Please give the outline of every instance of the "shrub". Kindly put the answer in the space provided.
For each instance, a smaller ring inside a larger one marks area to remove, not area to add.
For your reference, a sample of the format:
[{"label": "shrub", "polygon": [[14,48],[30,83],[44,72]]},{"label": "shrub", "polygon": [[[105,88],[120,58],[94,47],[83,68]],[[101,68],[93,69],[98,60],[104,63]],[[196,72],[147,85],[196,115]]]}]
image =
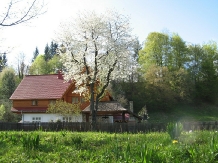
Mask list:
[{"label": "shrub", "polygon": [[183,125],[179,122],[174,123],[176,122],[171,122],[167,124],[167,131],[170,136],[172,140],[178,140],[179,136],[180,136],[183,129]]}]

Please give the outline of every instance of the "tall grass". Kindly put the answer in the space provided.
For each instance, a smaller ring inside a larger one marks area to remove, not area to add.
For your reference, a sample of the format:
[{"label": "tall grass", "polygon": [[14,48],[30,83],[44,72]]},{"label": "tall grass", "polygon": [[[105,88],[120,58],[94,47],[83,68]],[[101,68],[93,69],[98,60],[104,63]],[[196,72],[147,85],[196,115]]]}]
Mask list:
[{"label": "tall grass", "polygon": [[144,133],[132,134],[127,133],[121,134],[115,134],[92,132],[87,132],[83,133],[66,131],[56,132],[45,132],[41,131],[29,132],[21,132],[12,131],[8,132],[0,132],[0,145],[2,150],[0,150],[0,162],[76,162],[94,162],[109,163],[113,162],[137,163],[164,163],[179,162],[188,163],[193,162],[204,163],[206,162],[211,163],[218,162],[218,132],[212,131],[181,132],[181,134],[175,142],[172,142],[171,136],[167,133],[161,133],[153,132],[145,134]]}]

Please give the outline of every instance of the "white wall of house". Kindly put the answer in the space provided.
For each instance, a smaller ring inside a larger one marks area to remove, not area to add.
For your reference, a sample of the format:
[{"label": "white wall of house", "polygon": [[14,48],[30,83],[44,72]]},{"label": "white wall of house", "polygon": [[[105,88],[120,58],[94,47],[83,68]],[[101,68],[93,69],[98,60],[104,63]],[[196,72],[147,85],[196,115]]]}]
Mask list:
[{"label": "white wall of house", "polygon": [[51,121],[56,122],[57,120],[64,121],[68,121],[66,120],[73,122],[82,122],[82,116],[81,114],[77,115],[64,116],[57,114],[49,114],[41,113],[43,114],[37,113],[26,113],[22,114],[22,122],[33,122],[35,121],[39,122],[37,121],[44,122],[53,122]]}]

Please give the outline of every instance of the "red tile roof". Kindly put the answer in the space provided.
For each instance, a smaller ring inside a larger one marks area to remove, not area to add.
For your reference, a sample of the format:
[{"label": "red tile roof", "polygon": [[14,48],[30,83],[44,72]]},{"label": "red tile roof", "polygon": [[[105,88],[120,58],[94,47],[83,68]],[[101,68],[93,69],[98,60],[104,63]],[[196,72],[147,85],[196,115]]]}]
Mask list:
[{"label": "red tile roof", "polygon": [[29,75],[24,77],[24,78],[18,86],[10,98],[12,100],[17,100],[22,99],[20,100],[27,99],[60,99],[70,85],[70,83],[66,82],[62,79],[59,79],[58,76],[60,75],[56,74],[51,74],[53,75]]}]

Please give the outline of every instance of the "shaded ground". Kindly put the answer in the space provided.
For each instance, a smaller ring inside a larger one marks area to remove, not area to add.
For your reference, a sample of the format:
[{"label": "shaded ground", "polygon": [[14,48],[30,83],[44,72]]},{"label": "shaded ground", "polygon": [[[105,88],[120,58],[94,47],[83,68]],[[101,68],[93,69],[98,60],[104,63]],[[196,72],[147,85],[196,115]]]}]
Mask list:
[{"label": "shaded ground", "polygon": [[184,105],[178,106],[171,111],[167,112],[157,112],[151,113],[153,112],[148,112],[149,116],[149,122],[161,122],[178,121],[182,121],[180,122],[189,121],[218,121],[218,107],[210,105],[204,104],[200,106],[196,106]]}]

